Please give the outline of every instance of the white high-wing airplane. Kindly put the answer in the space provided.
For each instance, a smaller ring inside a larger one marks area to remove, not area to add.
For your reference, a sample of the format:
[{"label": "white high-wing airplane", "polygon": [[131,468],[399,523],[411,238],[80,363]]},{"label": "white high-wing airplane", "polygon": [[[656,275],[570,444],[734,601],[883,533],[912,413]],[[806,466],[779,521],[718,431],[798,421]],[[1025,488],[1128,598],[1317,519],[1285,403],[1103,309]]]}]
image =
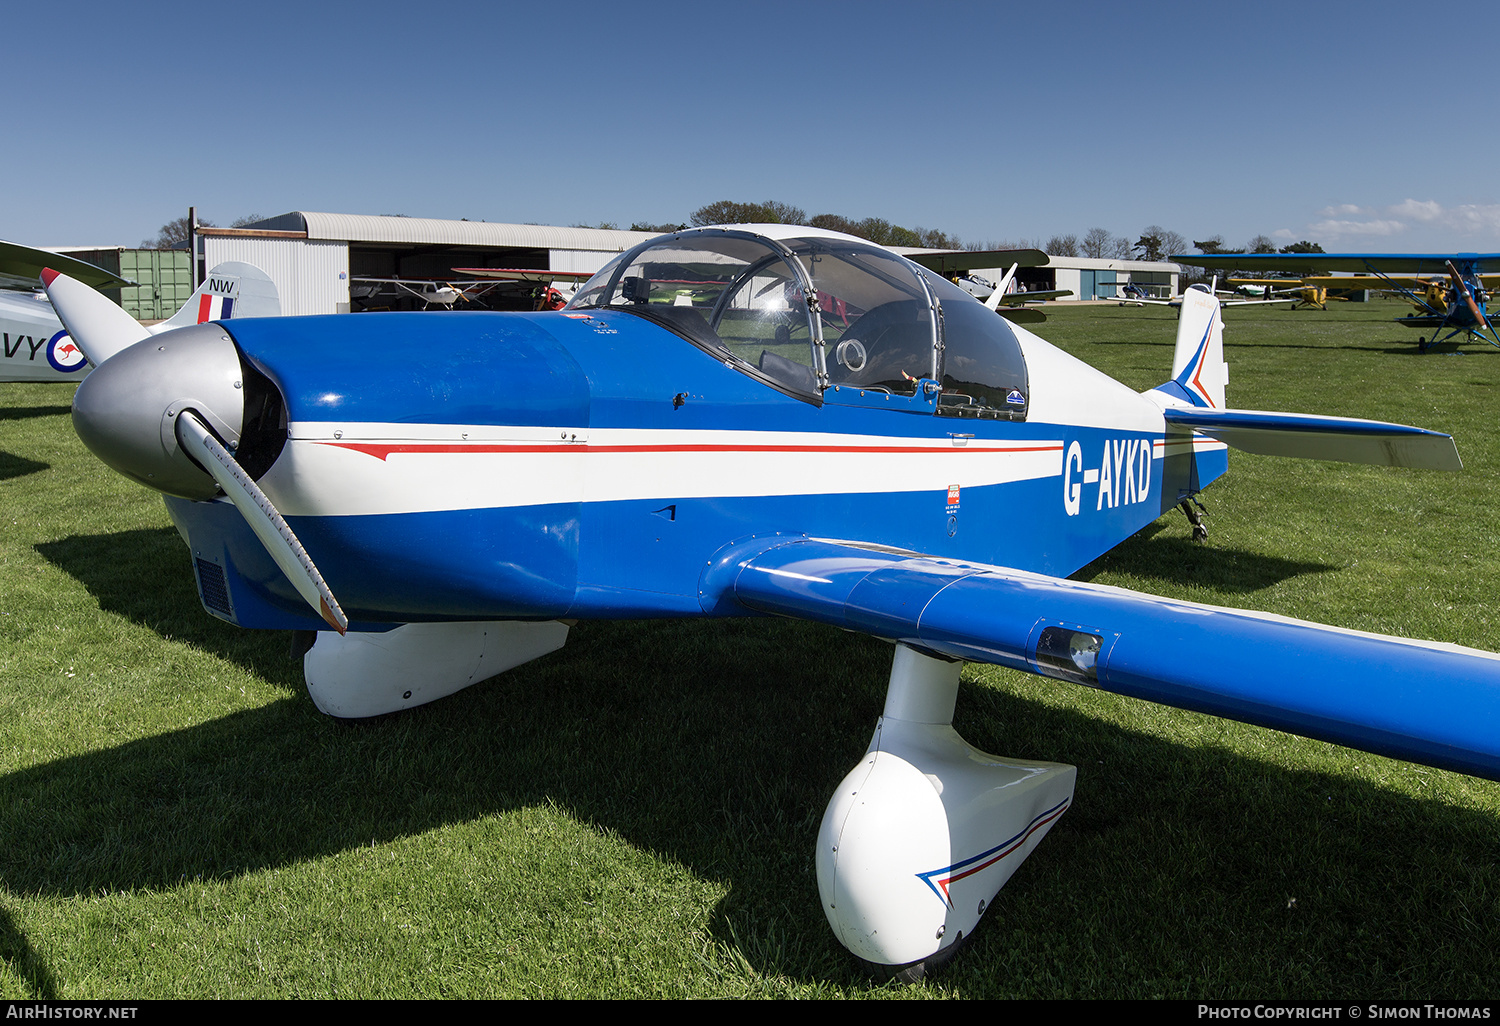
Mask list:
[{"label": "white high-wing airplane", "polygon": [[[0,382],[77,382],[89,373],[92,364],[58,316],[47,296],[40,291],[0,291]],[[128,324],[120,327],[141,337],[212,320],[249,316],[277,316],[281,313],[277,288],[267,275],[252,264],[225,261],[210,270],[204,282],[171,318],[156,325],[142,325],[120,308],[115,308]],[[77,268],[93,268],[88,284],[99,288],[128,283],[106,271],[67,257],[9,243],[0,243],[0,274],[11,282],[30,280],[33,288],[42,269],[64,264],[71,278]]]}]

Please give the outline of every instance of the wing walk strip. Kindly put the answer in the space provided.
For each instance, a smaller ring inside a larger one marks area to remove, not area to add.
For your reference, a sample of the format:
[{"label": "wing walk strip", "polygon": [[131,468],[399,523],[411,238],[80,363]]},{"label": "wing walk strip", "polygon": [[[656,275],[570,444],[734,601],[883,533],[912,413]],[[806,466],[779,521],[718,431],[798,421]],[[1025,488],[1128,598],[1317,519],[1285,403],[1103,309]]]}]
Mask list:
[{"label": "wing walk strip", "polygon": [[1500,656],[1460,646],[1382,636],[1274,616],[1180,601],[993,566],[881,552],[817,539],[767,540],[728,556],[704,582],[707,595],[727,593],[750,609],[816,621],[901,642],[946,657],[1008,666],[1027,672],[1058,675],[1037,660],[1038,640],[1048,626],[1098,635],[1097,686],[1114,692],[1283,730],[1500,781]]}]

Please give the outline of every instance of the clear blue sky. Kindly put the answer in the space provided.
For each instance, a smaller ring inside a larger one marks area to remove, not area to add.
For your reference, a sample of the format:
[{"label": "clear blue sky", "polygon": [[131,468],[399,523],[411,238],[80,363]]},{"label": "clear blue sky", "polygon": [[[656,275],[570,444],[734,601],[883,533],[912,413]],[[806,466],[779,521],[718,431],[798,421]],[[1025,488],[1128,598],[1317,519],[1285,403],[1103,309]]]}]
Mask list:
[{"label": "clear blue sky", "polygon": [[1330,250],[1500,250],[1500,193],[1493,72],[1500,6],[1473,4],[1103,4],[694,2],[441,5],[436,4],[267,2],[126,5],[117,2],[7,10],[7,112],[0,180],[0,237],[28,244],[136,244],[192,205],[216,223],[298,209],[559,224],[683,220],[708,201],[777,199],[807,210],[945,230],[970,241],[1032,238],[1102,227],[1132,239],[1153,222],[1195,240],[1219,233],[1235,245],[1263,232],[1280,242],[1309,238]]}]

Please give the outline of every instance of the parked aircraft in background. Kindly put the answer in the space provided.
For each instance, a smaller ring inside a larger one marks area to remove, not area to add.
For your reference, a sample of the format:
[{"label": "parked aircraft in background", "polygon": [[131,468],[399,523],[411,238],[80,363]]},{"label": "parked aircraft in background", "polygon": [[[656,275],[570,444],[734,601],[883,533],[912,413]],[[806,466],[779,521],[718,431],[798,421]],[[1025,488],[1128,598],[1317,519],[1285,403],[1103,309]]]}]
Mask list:
[{"label": "parked aircraft in background", "polygon": [[[0,336],[5,341],[0,356],[0,382],[39,382],[78,381],[89,373],[94,363],[42,293],[0,293]],[[188,325],[247,316],[278,316],[281,310],[275,285],[261,270],[247,263],[227,262],[215,266],[191,297],[170,319],[154,325],[143,325],[100,294],[100,299],[137,329],[141,338]]]},{"label": "parked aircraft in background", "polygon": [[1050,262],[1046,253],[1036,249],[957,251],[918,251],[905,254],[912,261],[941,275],[981,301],[990,300],[998,285],[975,272],[984,269],[1009,267],[1009,271],[998,286],[1001,297],[998,303],[985,304],[1013,323],[1042,323],[1047,319],[1043,312],[1026,304],[1073,295],[1072,290],[1030,289],[1015,278],[1018,268],[1044,266]]},{"label": "parked aircraft in background", "polygon": [[[1325,288],[1377,289],[1399,295],[1416,307],[1418,313],[1397,319],[1397,323],[1416,329],[1431,329],[1417,339],[1421,350],[1457,337],[1500,346],[1500,337],[1486,314],[1487,290],[1482,272],[1485,266],[1500,267],[1500,254],[1455,253],[1445,254],[1395,254],[1349,253],[1345,254],[1283,254],[1173,255],[1170,260],[1211,268],[1276,271],[1305,275],[1325,275],[1332,271],[1374,276],[1370,278],[1309,278],[1308,283]],[[1433,275],[1447,279],[1446,289],[1433,288]]]},{"label": "parked aircraft in background", "polygon": [[303,662],[312,701],[334,717],[368,717],[418,706],[560,647],[576,619],[784,615],[867,633],[895,643],[887,702],[868,751],[833,795],[815,844],[822,907],[839,940],[863,959],[915,973],[957,951],[1006,881],[1073,802],[1074,767],[998,758],[973,749],[951,728],[962,660],[987,662],[1500,779],[1500,656],[1184,602],[1065,579],[1226,472],[1226,445],[1266,454],[1445,469],[1461,466],[1451,436],[1373,421],[1227,409],[1220,304],[1210,291],[1185,292],[1170,380],[1139,394],[990,312],[947,279],[860,239],[804,227],[767,225],[690,231],[655,238],[609,261],[561,312],[256,319],[190,327],[133,347],[92,311],[106,299],[54,275],[48,291],[91,353],[112,353],[76,394],[73,420],[83,442],[117,472],[160,491],[191,550],[205,609],[243,627],[319,631]]},{"label": "parked aircraft in background", "polygon": [[1273,299],[1291,304],[1290,308],[1295,310],[1301,307],[1315,307],[1325,310],[1329,298],[1327,286],[1312,283],[1311,279],[1286,278],[1282,279],[1251,279],[1231,278],[1226,283],[1233,290],[1231,294],[1266,300]]},{"label": "parked aircraft in background", "polygon": [[423,310],[438,309],[450,310],[458,306],[471,306],[478,303],[496,287],[496,283],[480,281],[438,281],[422,279],[356,277],[350,279],[350,298],[359,301],[362,309],[390,309],[393,303],[402,300],[421,303]]},{"label": "parked aircraft in background", "polygon": [[[80,381],[92,367],[57,315],[45,292],[34,291],[42,269],[59,262],[89,277],[88,283],[68,274],[76,281],[99,289],[134,284],[93,265],[56,254],[9,243],[0,243],[0,274],[8,281],[21,281],[32,267],[29,290],[0,290],[0,382]],[[142,326],[116,305],[119,314],[146,335],[198,323],[237,316],[275,316],[281,312],[275,284],[254,265],[228,261],[212,269],[201,286],[171,318],[154,326]]]},{"label": "parked aircraft in background", "polygon": [[532,309],[536,311],[561,309],[580,287],[595,272],[577,272],[516,268],[453,268],[455,273],[469,275],[476,278],[491,278],[513,283],[528,283],[531,287]]},{"label": "parked aircraft in background", "polygon": [[109,289],[136,284],[132,280],[123,278],[93,264],[46,250],[0,241],[0,289],[14,289],[34,292],[38,286],[38,277],[44,268],[51,266],[90,286],[100,289]]},{"label": "parked aircraft in background", "polygon": [[[1116,297],[1119,301],[1119,305],[1158,306],[1180,309],[1183,303],[1183,296],[1168,298],[1157,298],[1149,295],[1142,286],[1127,282],[1114,283],[1119,291]],[[1208,286],[1197,284],[1188,287],[1190,291],[1206,291],[1219,297],[1220,307],[1232,307],[1294,302],[1289,298],[1255,299],[1244,299],[1226,298],[1229,294],[1217,289],[1217,278]]]},{"label": "parked aircraft in background", "polygon": [[531,269],[480,268],[454,268],[453,272],[468,279],[444,281],[369,277],[351,279],[351,298],[358,302],[359,310],[378,311],[393,309],[401,302],[420,302],[424,310],[433,309],[556,310],[566,303],[567,299],[593,272],[568,272]]}]

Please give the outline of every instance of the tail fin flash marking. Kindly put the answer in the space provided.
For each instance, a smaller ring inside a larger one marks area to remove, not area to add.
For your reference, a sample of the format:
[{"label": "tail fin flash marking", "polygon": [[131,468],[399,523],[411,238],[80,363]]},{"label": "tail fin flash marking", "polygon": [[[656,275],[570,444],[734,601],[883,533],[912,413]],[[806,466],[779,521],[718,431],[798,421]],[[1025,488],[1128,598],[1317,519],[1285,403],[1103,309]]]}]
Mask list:
[{"label": "tail fin flash marking", "polygon": [[231,319],[234,302],[234,297],[221,295],[210,292],[205,292],[200,297],[198,308],[197,323],[201,324],[211,320]]},{"label": "tail fin flash marking", "polygon": [[1203,374],[1210,348],[1211,336],[1220,316],[1219,310],[1216,306],[1191,361],[1176,380],[1180,384],[1187,390],[1194,405],[1217,408],[1214,398],[1203,380]]},{"label": "tail fin flash marking", "polygon": [[230,261],[216,265],[188,301],[169,319],[152,330],[159,331],[231,318],[236,315],[254,317],[280,315],[281,307],[275,283],[263,271],[251,264]]},{"label": "tail fin flash marking", "polygon": [[1173,364],[1173,380],[1161,390],[1186,400],[1194,406],[1221,410],[1225,405],[1225,385],[1227,376],[1223,361],[1222,336],[1223,325],[1221,307],[1217,298],[1203,286],[1194,285],[1183,293]]}]

